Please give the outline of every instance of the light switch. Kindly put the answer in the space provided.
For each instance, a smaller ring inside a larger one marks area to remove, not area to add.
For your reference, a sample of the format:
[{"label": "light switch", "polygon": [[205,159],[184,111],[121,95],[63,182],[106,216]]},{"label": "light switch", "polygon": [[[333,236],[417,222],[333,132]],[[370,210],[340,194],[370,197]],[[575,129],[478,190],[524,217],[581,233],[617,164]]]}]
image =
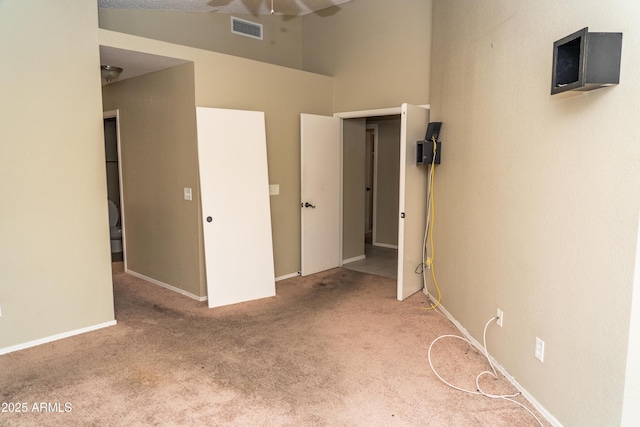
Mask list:
[{"label": "light switch", "polygon": [[184,200],[192,201],[192,189],[190,188],[184,188]]},{"label": "light switch", "polygon": [[269,185],[269,195],[279,195],[279,185],[277,184],[272,184],[274,185]]}]

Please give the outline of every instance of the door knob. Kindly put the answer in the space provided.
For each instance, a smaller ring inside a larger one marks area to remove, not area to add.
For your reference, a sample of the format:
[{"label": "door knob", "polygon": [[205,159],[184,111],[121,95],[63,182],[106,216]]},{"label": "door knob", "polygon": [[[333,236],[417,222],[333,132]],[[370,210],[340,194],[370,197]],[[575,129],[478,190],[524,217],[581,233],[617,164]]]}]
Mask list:
[{"label": "door knob", "polygon": [[313,208],[317,207],[307,202],[305,202],[304,205],[304,207],[309,208],[309,207]]},{"label": "door knob", "polygon": [[206,218],[207,222],[210,222],[208,223],[212,222],[212,218],[213,217],[209,216]]}]

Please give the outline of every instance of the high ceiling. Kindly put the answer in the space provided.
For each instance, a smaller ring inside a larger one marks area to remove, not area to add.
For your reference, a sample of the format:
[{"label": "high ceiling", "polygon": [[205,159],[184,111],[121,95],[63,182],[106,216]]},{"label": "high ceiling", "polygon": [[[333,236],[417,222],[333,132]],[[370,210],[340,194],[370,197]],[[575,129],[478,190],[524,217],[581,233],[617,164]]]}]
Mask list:
[{"label": "high ceiling", "polygon": [[[100,57],[101,65],[106,65],[117,66],[123,68],[122,75],[115,81],[120,81],[183,64],[188,63],[189,61],[138,52],[131,51],[104,46],[100,46]],[[103,79],[103,85],[108,84]]]},{"label": "high ceiling", "polygon": [[[247,14],[258,15],[271,13],[271,0],[98,0],[98,7],[105,8],[200,12],[234,14]],[[101,65],[121,66],[124,70],[116,81],[120,81],[163,69],[186,63],[186,61],[101,46],[100,51]],[[347,2],[351,0],[273,0],[274,11],[276,15],[298,16],[320,11]],[[330,15],[336,11],[328,11]],[[103,85],[108,83],[103,80]]]},{"label": "high ceiling", "polygon": [[350,1],[351,0],[98,0],[98,6],[102,8],[137,9],[147,9],[177,11],[202,12],[248,14],[258,15],[263,14],[271,14],[272,3],[275,14],[281,15],[303,15],[315,12]]}]

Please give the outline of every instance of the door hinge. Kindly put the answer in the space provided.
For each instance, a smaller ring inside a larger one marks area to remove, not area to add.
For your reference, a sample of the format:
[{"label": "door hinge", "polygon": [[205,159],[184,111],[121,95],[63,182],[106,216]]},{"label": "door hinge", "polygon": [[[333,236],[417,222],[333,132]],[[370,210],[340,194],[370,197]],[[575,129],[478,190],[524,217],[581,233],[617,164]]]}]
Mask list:
[{"label": "door hinge", "polygon": [[405,217],[405,213],[403,212],[401,212],[400,216],[403,220]]}]

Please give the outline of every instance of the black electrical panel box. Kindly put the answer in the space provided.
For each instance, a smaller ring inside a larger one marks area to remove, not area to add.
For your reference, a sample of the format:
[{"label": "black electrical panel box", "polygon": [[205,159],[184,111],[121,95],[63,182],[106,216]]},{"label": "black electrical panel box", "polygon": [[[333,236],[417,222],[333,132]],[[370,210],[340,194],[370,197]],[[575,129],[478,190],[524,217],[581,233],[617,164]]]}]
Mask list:
[{"label": "black electrical panel box", "polygon": [[430,122],[428,125],[427,131],[425,137],[425,141],[431,141],[434,137],[437,142],[442,124],[442,122]]},{"label": "black electrical panel box", "polygon": [[570,90],[586,91],[606,86],[619,84],[621,56],[622,33],[590,33],[586,27],[555,42],[553,46],[553,61],[551,95]]},{"label": "black electrical panel box", "polygon": [[[430,122],[428,125],[424,141],[417,141],[416,160],[416,165],[421,165],[440,164],[441,160],[441,142],[437,141],[442,126],[442,122]],[[434,140],[436,143],[436,147],[435,160],[434,158]]]},{"label": "black electrical panel box", "polygon": [[417,151],[416,149],[417,156],[416,161],[417,165],[429,165],[433,163],[436,164],[440,164],[441,160],[441,149],[442,143],[438,141],[436,147],[435,160],[433,157],[433,141],[431,138],[430,140],[420,141],[417,142]]}]

